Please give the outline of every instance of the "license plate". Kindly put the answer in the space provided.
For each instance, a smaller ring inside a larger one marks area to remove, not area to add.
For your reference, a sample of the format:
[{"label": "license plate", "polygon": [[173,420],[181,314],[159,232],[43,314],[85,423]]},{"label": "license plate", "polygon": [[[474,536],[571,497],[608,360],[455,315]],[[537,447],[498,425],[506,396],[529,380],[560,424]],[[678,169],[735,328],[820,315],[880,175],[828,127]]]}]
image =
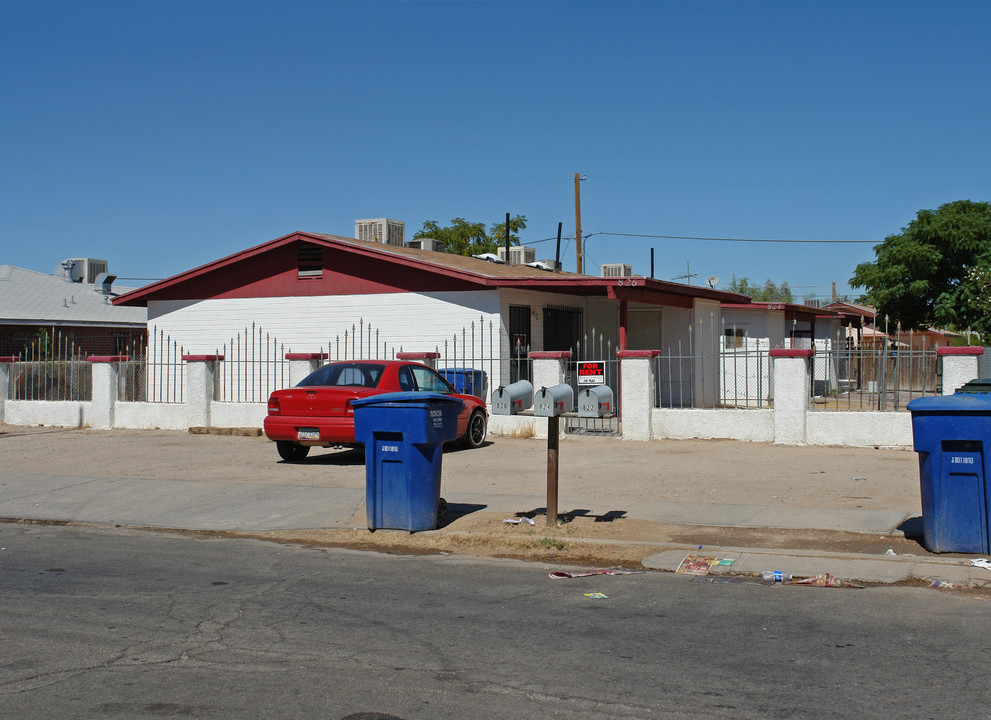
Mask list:
[{"label": "license plate", "polygon": [[305,429],[298,429],[297,434],[297,440],[319,440],[320,436],[318,429],[313,429],[307,428]]}]

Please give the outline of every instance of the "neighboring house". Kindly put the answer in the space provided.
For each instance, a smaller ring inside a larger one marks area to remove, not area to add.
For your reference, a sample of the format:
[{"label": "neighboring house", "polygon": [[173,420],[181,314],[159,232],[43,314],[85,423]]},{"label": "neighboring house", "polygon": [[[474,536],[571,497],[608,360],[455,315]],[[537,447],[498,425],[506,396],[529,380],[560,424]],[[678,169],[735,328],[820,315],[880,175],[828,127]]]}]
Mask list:
[{"label": "neighboring house", "polygon": [[950,331],[931,328],[913,331],[901,331],[896,325],[887,327],[886,334],[884,319],[878,317],[874,307],[839,301],[826,305],[823,309],[832,311],[844,318],[844,323],[847,327],[847,336],[852,347],[872,347],[881,345],[886,341],[900,346],[921,349],[927,349],[950,346],[961,334]]},{"label": "neighboring house", "polygon": [[789,303],[761,302],[743,303],[726,303],[722,304],[723,334],[727,337],[767,339],[771,348],[794,347],[812,347],[812,340],[834,339],[841,332],[842,316],[829,309]]},{"label": "neighboring house", "polygon": [[[51,275],[8,265],[0,265],[0,356],[23,356],[32,342],[42,334],[47,336],[48,351],[60,354],[87,355],[111,355],[124,353],[135,344],[142,345],[146,334],[146,309],[139,307],[116,306],[111,303],[117,293],[112,286],[114,277],[105,273],[88,278],[73,272],[70,266],[61,275]],[[65,266],[75,261],[66,261]]]},{"label": "neighboring house", "polygon": [[496,346],[503,363],[492,382],[511,381],[508,359],[535,350],[576,350],[576,346],[592,344],[592,335],[615,355],[617,349],[659,349],[689,339],[691,329],[701,318],[706,323],[719,322],[720,302],[745,302],[741,295],[640,277],[607,278],[556,272],[523,265],[507,265],[476,258],[314,233],[295,232],[117,297],[113,304],[122,307],[148,307],[148,324],[169,335],[191,353],[214,353],[222,342],[256,323],[277,339],[287,352],[316,352],[360,323],[373,325],[377,343],[401,344],[404,351],[432,351],[446,344],[484,343],[486,355]]}]

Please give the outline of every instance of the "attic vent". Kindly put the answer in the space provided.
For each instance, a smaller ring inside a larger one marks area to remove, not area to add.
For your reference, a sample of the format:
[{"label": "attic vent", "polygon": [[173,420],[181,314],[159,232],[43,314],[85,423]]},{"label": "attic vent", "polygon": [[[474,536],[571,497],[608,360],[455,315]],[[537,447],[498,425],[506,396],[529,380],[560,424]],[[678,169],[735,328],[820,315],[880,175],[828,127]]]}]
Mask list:
[{"label": "attic vent", "polygon": [[323,248],[314,245],[306,244],[301,244],[297,246],[297,278],[318,278],[322,277],[323,269]]},{"label": "attic vent", "polygon": [[601,265],[601,277],[628,277],[632,276],[632,266],[628,264],[616,263],[611,264],[605,264]]}]

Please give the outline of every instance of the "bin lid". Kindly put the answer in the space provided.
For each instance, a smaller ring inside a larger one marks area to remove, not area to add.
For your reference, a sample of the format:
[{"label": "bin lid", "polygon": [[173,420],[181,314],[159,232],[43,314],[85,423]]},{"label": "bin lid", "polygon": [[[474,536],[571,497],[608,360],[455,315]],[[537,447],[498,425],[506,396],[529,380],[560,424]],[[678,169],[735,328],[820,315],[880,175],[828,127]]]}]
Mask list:
[{"label": "bin lid", "polygon": [[372,406],[393,405],[420,405],[444,403],[455,403],[463,406],[464,402],[460,399],[442,393],[409,391],[402,392],[386,393],[359,398],[351,401],[351,406],[355,408]]},{"label": "bin lid", "polygon": [[974,394],[991,393],[991,378],[979,378],[969,381],[960,388],[956,390],[955,394]]},{"label": "bin lid", "polygon": [[917,398],[909,402],[906,407],[911,413],[922,412],[945,412],[949,413],[972,412],[991,412],[991,394],[975,393],[959,393],[952,395]]}]

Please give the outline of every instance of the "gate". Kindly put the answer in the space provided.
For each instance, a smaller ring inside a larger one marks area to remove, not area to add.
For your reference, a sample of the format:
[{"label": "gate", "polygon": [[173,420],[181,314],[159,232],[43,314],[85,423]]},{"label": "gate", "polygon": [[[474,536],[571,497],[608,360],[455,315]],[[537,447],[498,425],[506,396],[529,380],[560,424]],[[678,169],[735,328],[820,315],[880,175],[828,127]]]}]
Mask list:
[{"label": "gate", "polygon": [[597,334],[593,327],[590,336],[585,334],[572,350],[572,357],[567,366],[566,381],[572,388],[575,394],[575,408],[579,408],[579,392],[587,386],[579,385],[579,365],[588,362],[600,362],[604,365],[603,384],[612,390],[614,411],[607,418],[592,418],[570,417],[563,418],[566,433],[573,434],[616,436],[621,435],[619,391],[620,387],[620,363],[611,340],[607,340],[602,332]]}]

